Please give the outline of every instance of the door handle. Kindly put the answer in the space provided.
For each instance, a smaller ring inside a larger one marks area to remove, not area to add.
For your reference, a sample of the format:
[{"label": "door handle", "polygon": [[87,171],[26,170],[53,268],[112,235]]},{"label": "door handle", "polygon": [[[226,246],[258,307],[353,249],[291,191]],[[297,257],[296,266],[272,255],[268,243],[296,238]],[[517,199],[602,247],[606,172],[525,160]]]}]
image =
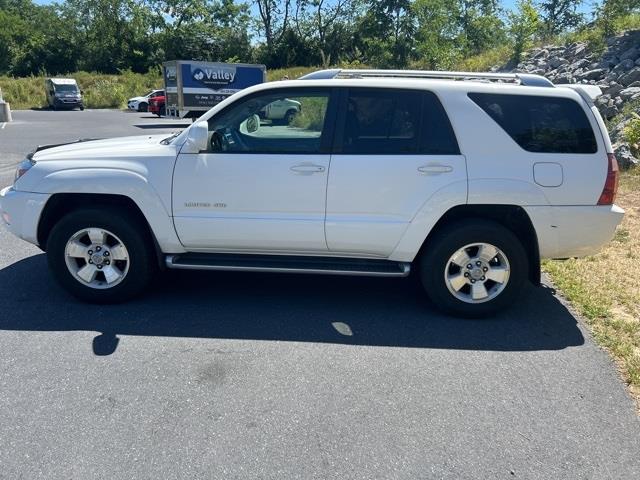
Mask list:
[{"label": "door handle", "polygon": [[444,173],[448,173],[453,171],[453,167],[449,165],[437,164],[430,164],[421,166],[417,169],[421,174],[428,175],[438,175]]},{"label": "door handle", "polygon": [[325,167],[320,165],[310,164],[306,163],[304,164],[300,164],[290,167],[290,170],[297,174],[306,175],[310,175],[314,173],[319,173],[325,171]]}]

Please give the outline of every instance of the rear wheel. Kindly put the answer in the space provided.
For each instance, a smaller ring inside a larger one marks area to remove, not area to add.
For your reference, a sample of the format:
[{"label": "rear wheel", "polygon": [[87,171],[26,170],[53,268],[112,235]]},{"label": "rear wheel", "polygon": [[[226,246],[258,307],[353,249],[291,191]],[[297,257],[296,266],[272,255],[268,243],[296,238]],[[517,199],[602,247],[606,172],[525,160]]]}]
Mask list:
[{"label": "rear wheel", "polygon": [[448,226],[434,233],[420,259],[420,270],[422,282],[427,293],[437,307],[446,313],[466,317],[481,317],[493,314],[513,303],[522,289],[528,275],[528,263],[526,253],[516,236],[509,230],[494,222],[478,220],[469,220]]},{"label": "rear wheel", "polygon": [[151,280],[154,269],[153,254],[153,245],[148,233],[140,227],[138,219],[124,211],[113,208],[85,209],[72,212],[60,220],[53,228],[47,242],[48,263],[53,275],[64,288],[73,295],[82,300],[95,303],[115,303],[127,300],[141,293]]}]

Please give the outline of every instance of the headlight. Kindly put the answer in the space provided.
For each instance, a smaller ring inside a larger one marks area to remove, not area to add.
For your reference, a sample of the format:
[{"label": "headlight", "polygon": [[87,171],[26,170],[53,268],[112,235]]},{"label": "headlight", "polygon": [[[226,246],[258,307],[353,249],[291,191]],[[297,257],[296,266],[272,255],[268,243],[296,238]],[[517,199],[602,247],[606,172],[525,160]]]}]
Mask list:
[{"label": "headlight", "polygon": [[23,161],[18,164],[15,175],[14,183],[26,173],[30,169],[36,164],[36,161],[32,159],[32,154],[29,154]]}]

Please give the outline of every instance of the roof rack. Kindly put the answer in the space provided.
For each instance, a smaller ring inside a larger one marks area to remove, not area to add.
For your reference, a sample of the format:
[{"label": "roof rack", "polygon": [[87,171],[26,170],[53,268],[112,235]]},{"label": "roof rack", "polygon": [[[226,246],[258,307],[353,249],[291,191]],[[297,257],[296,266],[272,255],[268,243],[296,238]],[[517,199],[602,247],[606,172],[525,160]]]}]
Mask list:
[{"label": "roof rack", "polygon": [[437,71],[407,70],[383,70],[361,69],[329,69],[313,72],[304,76],[299,79],[325,79],[348,78],[410,78],[433,79],[470,80],[477,80],[491,82],[510,82],[525,86],[550,87],[555,86],[552,82],[543,76],[531,74],[513,73],[491,73],[469,72]]}]

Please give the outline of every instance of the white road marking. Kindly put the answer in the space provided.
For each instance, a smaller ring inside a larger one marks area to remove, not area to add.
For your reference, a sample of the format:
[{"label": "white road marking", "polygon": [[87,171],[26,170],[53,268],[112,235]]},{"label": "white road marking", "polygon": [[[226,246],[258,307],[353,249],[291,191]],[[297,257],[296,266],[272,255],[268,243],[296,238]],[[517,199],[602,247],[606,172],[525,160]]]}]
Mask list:
[{"label": "white road marking", "polygon": [[4,129],[7,123],[8,122],[3,122],[0,127],[0,129]]}]

